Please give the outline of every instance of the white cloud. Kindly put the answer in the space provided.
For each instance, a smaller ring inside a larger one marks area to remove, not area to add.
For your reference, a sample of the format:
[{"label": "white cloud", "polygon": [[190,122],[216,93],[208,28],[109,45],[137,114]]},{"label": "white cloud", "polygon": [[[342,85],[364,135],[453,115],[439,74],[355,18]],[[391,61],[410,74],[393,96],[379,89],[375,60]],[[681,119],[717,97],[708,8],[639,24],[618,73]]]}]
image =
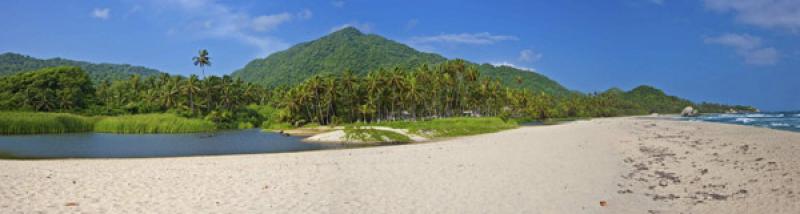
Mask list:
[{"label": "white cloud", "polygon": [[281,25],[294,20],[303,20],[310,19],[313,15],[311,11],[306,9],[296,13],[285,12],[272,14],[266,14],[254,16],[243,10],[231,7],[214,0],[168,0],[158,1],[154,0],[150,2],[156,13],[183,13],[179,16],[184,26],[173,26],[167,31],[167,35],[191,35],[201,39],[232,39],[259,49],[259,55],[265,55],[289,46],[278,38],[263,33],[274,30]]},{"label": "white cloud", "polygon": [[800,1],[796,0],[705,0],[706,8],[723,13],[733,13],[738,21],[747,24],[768,28],[781,28],[796,32],[800,29]]},{"label": "white cloud", "polygon": [[535,62],[541,59],[543,55],[541,53],[533,52],[535,51],[528,49],[527,49],[520,51],[520,53],[518,58],[520,61],[527,62]]},{"label": "white cloud", "polygon": [[776,64],[780,57],[779,51],[772,47],[763,47],[761,38],[760,38],[746,34],[735,34],[729,33],[714,37],[705,38],[704,42],[708,44],[715,44],[727,46],[734,48],[737,54],[741,56],[747,64],[758,65],[772,65]]},{"label": "white cloud", "polygon": [[110,18],[110,9],[108,8],[96,8],[92,11],[91,15],[92,17],[105,20],[109,18]]},{"label": "white cloud", "polygon": [[331,32],[339,31],[340,30],[349,27],[354,27],[358,29],[360,31],[366,33],[371,33],[373,29],[373,28],[372,24],[368,23],[352,22],[332,27],[330,31]]},{"label": "white cloud", "polygon": [[503,41],[514,40],[518,40],[518,38],[514,36],[502,35],[493,35],[487,32],[477,33],[472,34],[468,33],[454,34],[443,34],[435,36],[419,37],[414,37],[410,40],[414,43],[452,43],[471,44],[482,45],[493,44],[497,42]]},{"label": "white cloud", "polygon": [[332,1],[331,4],[335,7],[340,8],[344,7],[345,3],[344,1],[338,0],[336,1]]},{"label": "white cloud", "polygon": [[490,64],[496,67],[506,66],[518,69],[532,72],[536,72],[536,70],[532,68],[520,66],[507,62],[494,62]]},{"label": "white cloud", "polygon": [[271,15],[264,15],[253,18],[252,22],[252,26],[253,30],[261,32],[271,30],[275,28],[279,25],[283,23],[291,20],[292,16],[288,13],[284,12],[284,13],[275,14]]}]

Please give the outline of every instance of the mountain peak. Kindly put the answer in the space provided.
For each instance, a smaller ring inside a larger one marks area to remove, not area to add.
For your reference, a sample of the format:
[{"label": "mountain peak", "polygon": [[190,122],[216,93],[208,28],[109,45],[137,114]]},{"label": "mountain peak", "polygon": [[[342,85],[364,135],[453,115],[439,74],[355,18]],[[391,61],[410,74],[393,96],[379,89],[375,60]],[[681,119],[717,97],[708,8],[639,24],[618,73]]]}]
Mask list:
[{"label": "mountain peak", "polygon": [[333,35],[339,35],[356,36],[360,36],[364,35],[363,33],[356,28],[352,26],[349,26],[342,28],[330,34]]},{"label": "mountain peak", "polygon": [[[271,87],[280,86],[291,86],[299,83],[312,76],[320,74],[336,74],[349,70],[358,75],[364,75],[371,71],[397,67],[407,70],[411,70],[423,65],[435,66],[447,61],[448,59],[438,54],[421,52],[401,43],[388,39],[376,34],[370,34],[366,35],[354,27],[349,26],[318,39],[296,45],[286,50],[274,53],[267,57],[253,60],[243,68],[234,72],[232,76],[248,81]],[[551,94],[561,95],[571,93],[568,89],[540,74],[511,67],[495,67],[489,64],[479,65],[467,61],[467,66],[475,66],[482,76],[501,81],[513,87],[526,88]],[[518,82],[517,78],[523,78],[522,84]]]}]

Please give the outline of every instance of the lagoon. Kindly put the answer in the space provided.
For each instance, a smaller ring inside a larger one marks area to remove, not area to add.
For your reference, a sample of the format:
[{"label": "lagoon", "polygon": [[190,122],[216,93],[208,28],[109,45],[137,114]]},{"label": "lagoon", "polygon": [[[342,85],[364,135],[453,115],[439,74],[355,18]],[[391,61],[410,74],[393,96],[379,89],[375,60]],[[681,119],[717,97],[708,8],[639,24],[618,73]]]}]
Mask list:
[{"label": "lagoon", "polygon": [[272,153],[327,149],[334,149],[341,146],[304,143],[300,137],[284,136],[277,133],[263,132],[258,129],[247,129],[245,130],[234,130],[205,133],[177,134],[119,134],[97,133],[46,134],[32,135],[14,135],[0,136],[0,155],[9,158],[122,158],[147,157],[167,157],[213,155],[240,154]]}]

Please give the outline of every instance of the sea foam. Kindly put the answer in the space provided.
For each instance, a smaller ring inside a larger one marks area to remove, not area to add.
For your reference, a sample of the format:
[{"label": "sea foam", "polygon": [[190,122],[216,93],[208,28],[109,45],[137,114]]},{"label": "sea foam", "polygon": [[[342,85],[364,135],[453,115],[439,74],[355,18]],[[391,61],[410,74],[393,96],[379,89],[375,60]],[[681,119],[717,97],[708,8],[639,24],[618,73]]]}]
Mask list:
[{"label": "sea foam", "polygon": [[791,125],[787,123],[772,122],[771,124],[770,122],[770,126],[777,127],[788,127]]},{"label": "sea foam", "polygon": [[757,113],[755,114],[746,114],[745,117],[752,118],[761,118],[778,117],[784,117],[784,114],[769,114]]}]

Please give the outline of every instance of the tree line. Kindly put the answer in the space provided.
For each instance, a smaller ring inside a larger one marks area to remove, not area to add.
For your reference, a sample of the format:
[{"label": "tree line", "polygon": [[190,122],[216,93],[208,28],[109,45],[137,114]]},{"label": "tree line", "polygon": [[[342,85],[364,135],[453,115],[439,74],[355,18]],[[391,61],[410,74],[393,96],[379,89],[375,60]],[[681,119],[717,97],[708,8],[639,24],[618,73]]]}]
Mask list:
[{"label": "tree line", "polygon": [[[266,118],[248,105],[268,106],[277,110],[275,115],[266,116],[298,126],[309,123],[332,124],[394,120],[412,120],[464,116],[487,116],[528,120],[573,117],[601,117],[655,113],[676,113],[693,102],[668,95],[653,87],[640,87],[629,92],[613,89],[602,93],[578,94],[555,96],[544,92],[505,85],[496,79],[482,77],[478,69],[462,60],[451,60],[433,66],[423,65],[413,68],[378,69],[365,75],[357,75],[348,70],[340,74],[316,75],[295,86],[268,88],[227,76],[211,76],[202,78],[193,74],[188,77],[164,74],[145,77],[134,75],[125,80],[100,82],[93,85],[86,72],[77,67],[54,67],[0,78],[0,109],[51,112],[74,112],[89,115],[115,115],[169,112],[186,117],[201,118],[220,124],[235,124],[244,121],[257,125]],[[211,64],[206,51],[201,51],[194,61],[201,68]],[[715,111],[748,107],[716,104],[702,104]]]}]

